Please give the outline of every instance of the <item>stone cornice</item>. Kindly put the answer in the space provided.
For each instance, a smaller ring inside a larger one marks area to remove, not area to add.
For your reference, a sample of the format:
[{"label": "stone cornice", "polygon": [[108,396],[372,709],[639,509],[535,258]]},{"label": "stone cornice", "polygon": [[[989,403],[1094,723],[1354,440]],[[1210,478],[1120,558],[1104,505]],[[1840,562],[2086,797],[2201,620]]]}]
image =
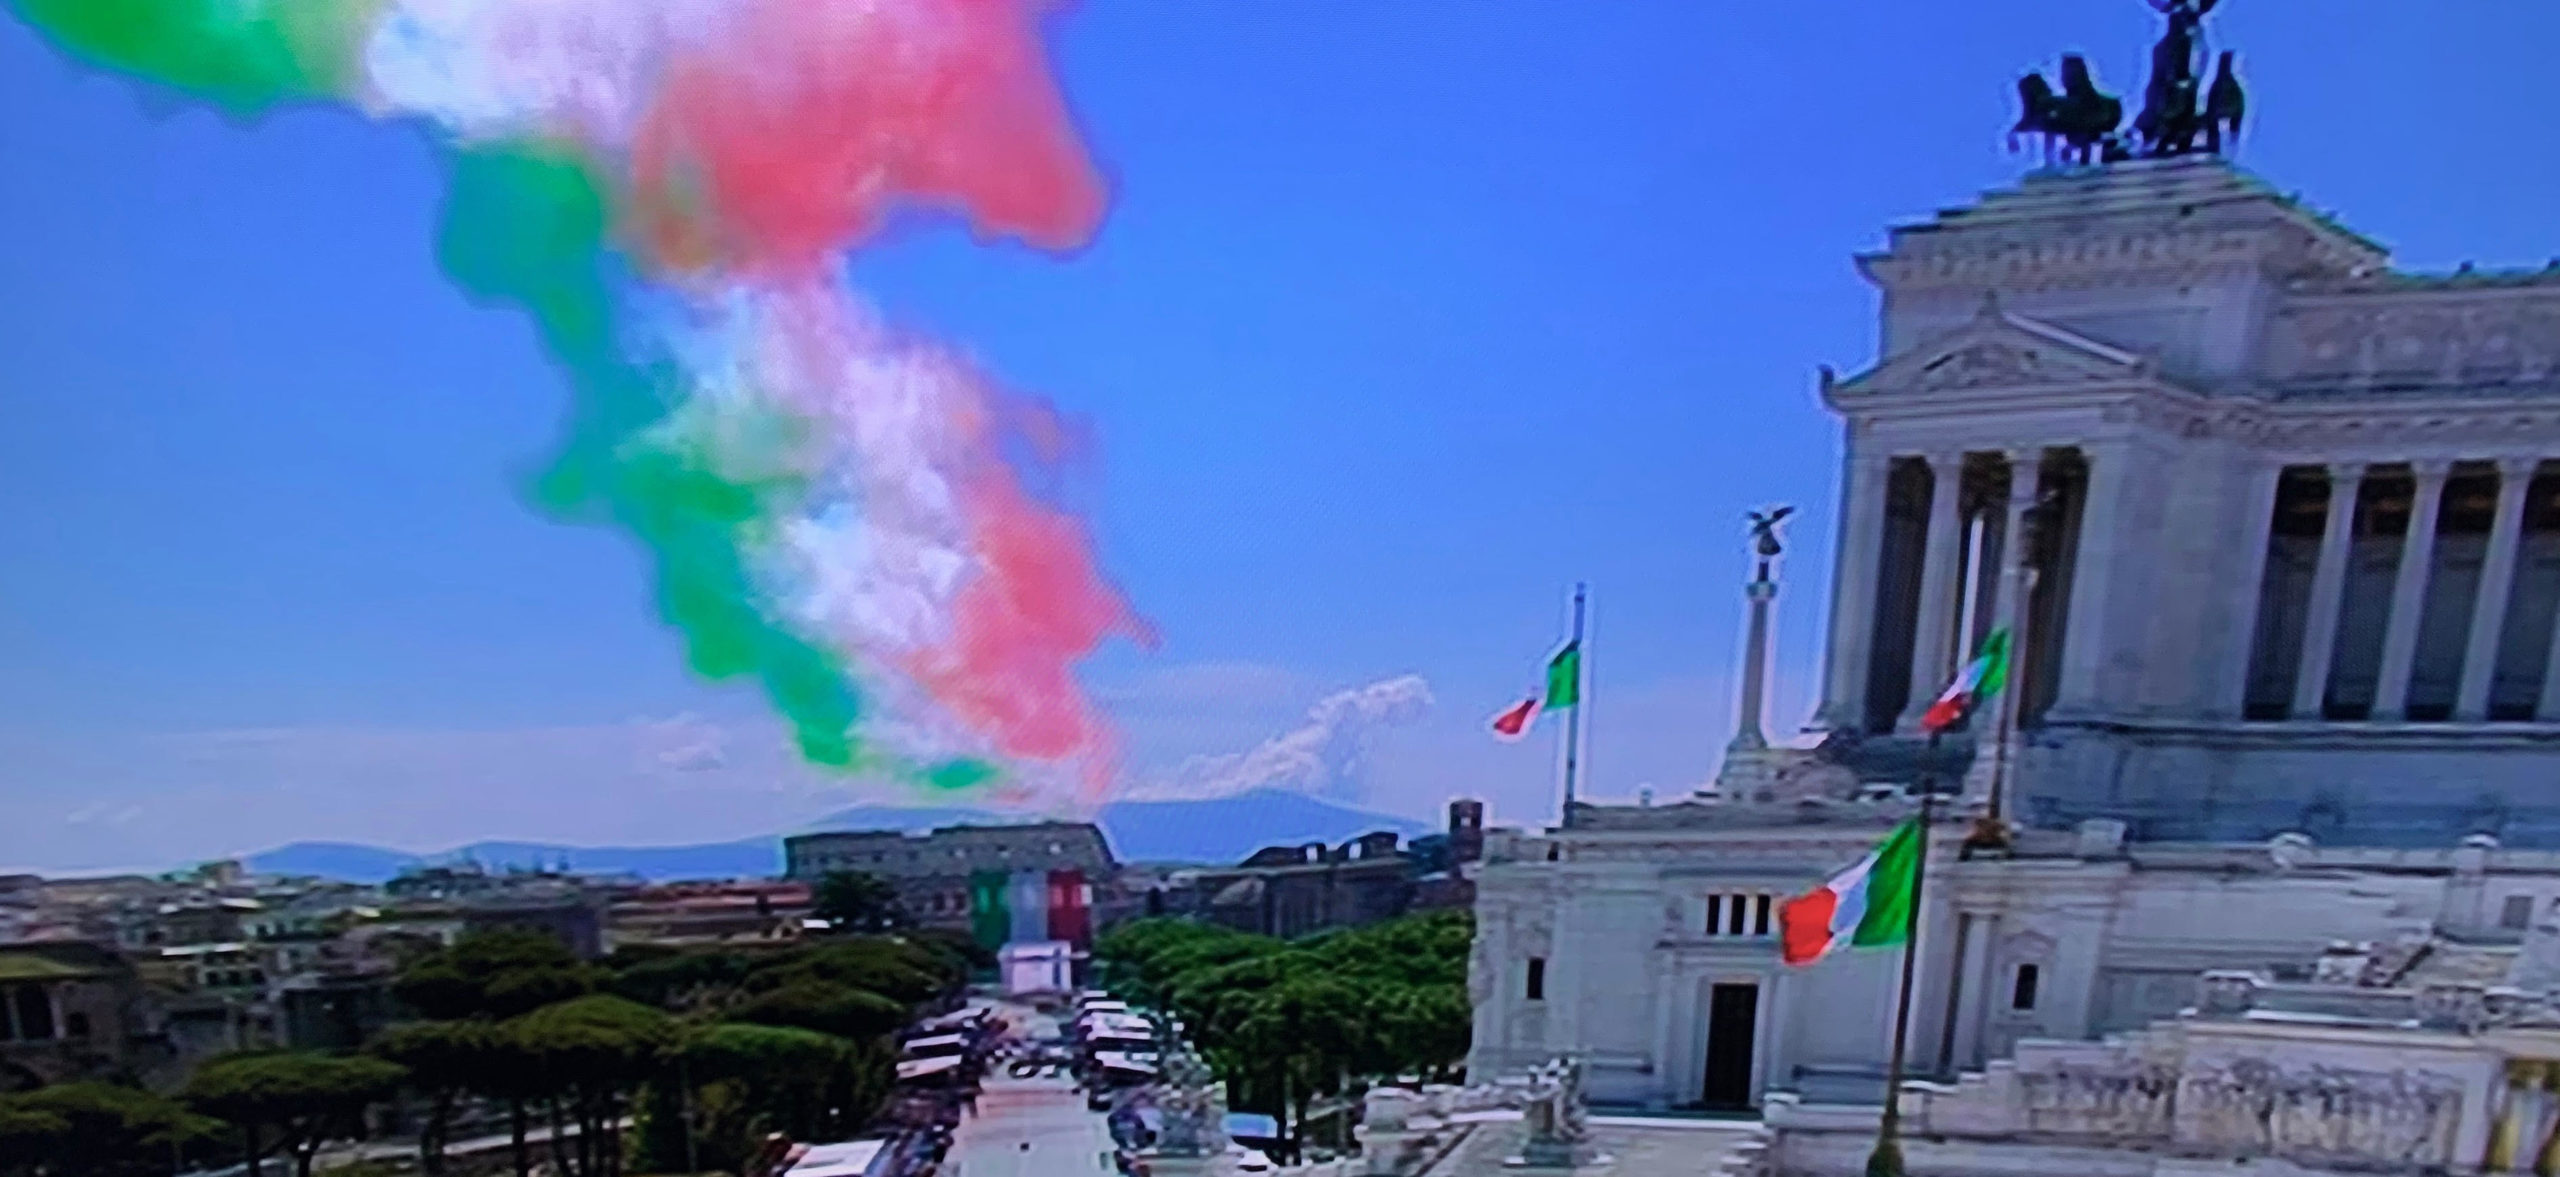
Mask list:
[{"label": "stone cornice", "polygon": [[1965,287],[2023,292],[2188,281],[2218,273],[2256,273],[2287,281],[2344,281],[2385,272],[2389,256],[2383,248],[2221,160],[2199,159],[2044,171],[1928,220],[1892,230],[1889,249],[1860,256],[1862,273],[1899,294]]}]

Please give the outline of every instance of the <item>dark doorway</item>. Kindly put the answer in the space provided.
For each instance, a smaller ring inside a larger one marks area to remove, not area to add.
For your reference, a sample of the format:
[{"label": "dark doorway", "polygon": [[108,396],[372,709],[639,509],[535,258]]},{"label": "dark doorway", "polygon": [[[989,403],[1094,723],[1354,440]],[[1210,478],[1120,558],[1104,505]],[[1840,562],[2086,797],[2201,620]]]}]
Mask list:
[{"label": "dark doorway", "polygon": [[1707,1047],[1702,1102],[1708,1109],[1737,1110],[1750,1108],[1758,988],[1756,984],[1715,984],[1710,989]]}]

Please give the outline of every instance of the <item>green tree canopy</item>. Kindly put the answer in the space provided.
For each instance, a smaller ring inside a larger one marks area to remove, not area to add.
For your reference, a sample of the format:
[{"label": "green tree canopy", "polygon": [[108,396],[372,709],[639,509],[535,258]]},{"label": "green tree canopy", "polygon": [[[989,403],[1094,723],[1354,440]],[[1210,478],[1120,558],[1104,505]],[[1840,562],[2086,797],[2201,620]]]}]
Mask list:
[{"label": "green tree canopy", "polygon": [[552,937],[525,929],[497,929],[464,935],[450,948],[427,955],[402,970],[394,984],[394,995],[427,1018],[446,1020],[473,1017],[506,1018],[591,992],[598,985],[600,971],[583,963]]},{"label": "green tree canopy", "polygon": [[195,1108],[233,1124],[240,1132],[252,1177],[258,1177],[263,1159],[278,1150],[292,1158],[297,1177],[310,1177],[312,1161],[321,1145],[330,1139],[361,1134],[363,1109],[394,1091],[406,1075],[400,1066],[375,1058],[327,1056],[306,1051],[235,1055],[216,1059],[199,1068],[185,1087],[185,1097]]},{"label": "green tree canopy", "polygon": [[1454,1078],[1467,1053],[1472,1014],[1465,981],[1474,928],[1468,912],[1432,913],[1287,941],[1174,919],[1141,920],[1107,932],[1095,946],[1118,990],[1166,1009],[1184,1022],[1186,1032],[1234,1087],[1239,1107],[1291,1116],[1315,1093],[1337,1089],[1346,1076]]},{"label": "green tree canopy", "polygon": [[828,922],[834,930],[867,933],[882,933],[902,928],[910,922],[893,885],[876,875],[855,871],[838,871],[825,874],[815,889],[813,915]]},{"label": "green tree canopy", "polygon": [[865,990],[907,1007],[932,999],[959,982],[963,975],[950,969],[948,957],[899,938],[867,937],[843,942],[825,943],[759,966],[742,979],[745,989],[761,992],[810,981],[828,982]]},{"label": "green tree canopy", "polygon": [[733,1081],[745,1089],[748,1105],[766,1110],[773,1127],[801,1140],[810,1137],[832,1119],[828,1096],[836,1081],[856,1064],[857,1048],[846,1039],[807,1029],[736,1023],[708,1026],[684,1045],[682,1057],[692,1082]]},{"label": "green tree canopy", "polygon": [[0,1172],[45,1172],[57,1174],[94,1174],[100,1177],[166,1172],[172,1148],[211,1137],[221,1129],[219,1122],[191,1113],[174,1101],[147,1091],[109,1083],[87,1081],[59,1084],[0,1098]]},{"label": "green tree canopy", "polygon": [[839,983],[815,979],[795,981],[759,995],[728,1011],[729,1020],[763,1025],[806,1029],[849,1039],[869,1039],[888,1034],[905,1024],[908,1018],[908,1007],[881,994]]},{"label": "green tree canopy", "polygon": [[617,966],[610,991],[629,999],[665,1009],[683,1008],[699,996],[736,987],[756,965],[753,959],[739,953],[715,951],[671,954],[642,959]]},{"label": "green tree canopy", "polygon": [[902,937],[933,957],[939,970],[956,979],[964,979],[974,970],[992,969],[998,964],[996,955],[967,931],[948,928],[915,928],[902,933]]},{"label": "green tree canopy", "polygon": [[566,1113],[579,1127],[573,1149],[559,1150],[569,1177],[598,1177],[618,1170],[622,1143],[618,1126],[627,1108],[630,1095],[659,1069],[662,1055],[677,1041],[677,1023],[664,1012],[614,995],[595,994],[538,1008],[502,1024],[500,1031],[540,1075],[557,1111]]},{"label": "green tree canopy", "polygon": [[419,1135],[421,1169],[429,1175],[441,1173],[455,1109],[462,1097],[473,1092],[489,1092],[500,1086],[494,1076],[509,1060],[500,1056],[493,1028],[485,1022],[469,1020],[407,1023],[388,1028],[369,1045],[370,1052],[406,1070],[408,1085],[424,1099],[428,1110]]}]

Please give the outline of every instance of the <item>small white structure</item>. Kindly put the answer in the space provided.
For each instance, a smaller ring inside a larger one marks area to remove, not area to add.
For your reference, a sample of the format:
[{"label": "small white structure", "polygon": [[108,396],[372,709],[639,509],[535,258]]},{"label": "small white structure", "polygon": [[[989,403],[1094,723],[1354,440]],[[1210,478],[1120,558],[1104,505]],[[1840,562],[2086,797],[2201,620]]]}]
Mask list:
[{"label": "small white structure", "polygon": [[811,1146],[785,1173],[784,1177],[874,1177],[886,1171],[884,1157],[888,1142],[880,1140],[865,1140]]},{"label": "small white structure", "polygon": [[963,1056],[945,1055],[944,1056],[912,1059],[899,1062],[896,1067],[896,1080],[901,1083],[930,1083],[947,1082],[958,1076],[964,1060]]},{"label": "small white structure", "polygon": [[999,952],[1000,973],[1007,996],[1018,997],[1061,994],[1072,991],[1073,945],[1062,941],[1038,941],[1007,944]]}]

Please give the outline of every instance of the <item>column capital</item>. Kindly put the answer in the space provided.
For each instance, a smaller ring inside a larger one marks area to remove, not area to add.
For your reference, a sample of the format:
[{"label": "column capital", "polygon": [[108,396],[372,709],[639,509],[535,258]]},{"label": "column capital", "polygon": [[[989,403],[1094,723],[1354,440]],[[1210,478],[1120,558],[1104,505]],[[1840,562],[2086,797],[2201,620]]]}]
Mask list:
[{"label": "column capital", "polygon": [[2359,484],[2367,471],[2367,464],[2360,462],[2335,462],[2327,465],[2327,472],[2333,484]]},{"label": "column capital", "polygon": [[2449,477],[2454,462],[2446,459],[2416,459],[2409,462],[2415,478],[2422,484],[2430,482],[2441,483]]},{"label": "column capital", "polygon": [[2504,457],[2496,460],[2495,466],[2502,480],[2510,482],[2528,480],[2536,473],[2541,462],[2539,457]]}]

